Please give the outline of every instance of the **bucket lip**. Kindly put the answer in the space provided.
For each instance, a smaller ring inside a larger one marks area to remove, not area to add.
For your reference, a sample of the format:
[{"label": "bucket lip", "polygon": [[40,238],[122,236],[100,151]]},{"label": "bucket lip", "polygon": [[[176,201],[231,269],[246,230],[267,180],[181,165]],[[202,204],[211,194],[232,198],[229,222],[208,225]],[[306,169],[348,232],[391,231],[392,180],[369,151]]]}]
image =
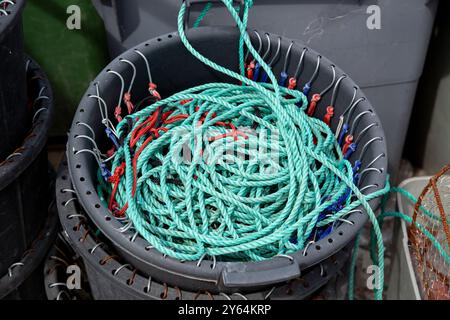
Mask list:
[{"label": "bucket lip", "polygon": [[[11,157],[11,159],[0,162],[0,192],[18,178],[38,156],[46,144],[48,131],[50,126],[53,112],[53,95],[50,83],[42,68],[31,58],[27,57],[26,60],[28,64],[27,80],[35,77],[39,84],[39,88],[46,88],[44,94],[49,99],[41,99],[37,101],[34,107],[35,112],[31,130],[27,137],[24,140],[21,147],[15,150],[20,150],[20,155]],[[45,112],[41,111],[48,110]]]},{"label": "bucket lip", "polygon": [[[141,274],[140,270],[130,264],[128,271],[132,274],[132,269],[136,270],[134,277],[135,282],[130,285],[125,282],[129,279],[121,272],[113,273],[118,270],[115,266],[128,266],[120,262],[115,258],[117,254],[114,249],[114,246],[97,241],[92,235],[93,231],[86,222],[90,217],[79,207],[77,207],[76,202],[69,200],[75,195],[68,193],[62,191],[65,190],[70,190],[73,186],[69,178],[64,180],[61,178],[68,175],[67,160],[63,159],[58,170],[55,187],[56,191],[56,200],[59,218],[63,230],[62,234],[72,247],[82,258],[83,263],[88,265],[103,274],[107,280],[125,288],[132,295],[138,295],[149,298],[154,298],[159,299],[159,297],[150,296],[148,293],[143,292],[143,288],[135,285],[136,280],[144,283],[148,282],[148,278]],[[310,286],[300,286],[292,295],[298,299],[302,299],[309,296],[319,289],[334,277],[339,275],[339,273],[345,266],[346,262],[349,258],[351,249],[347,247],[336,254],[335,261],[326,261],[320,266],[316,266],[306,272],[301,276],[303,282],[307,282]],[[276,290],[267,289],[260,291],[242,294],[247,299],[267,299],[270,291],[270,297],[283,299],[290,295],[286,293],[286,285],[278,285]],[[190,295],[191,296],[196,294],[196,292],[185,290],[181,284],[177,286],[173,284],[167,284],[171,290],[179,290],[182,296]],[[232,295],[232,297],[243,298],[243,296],[224,293],[211,293],[215,300],[227,298],[227,295]],[[156,286],[156,292],[162,292],[164,288],[155,275],[156,281],[152,282],[152,286]],[[108,257],[114,257],[110,259],[115,265],[106,264],[102,266],[99,261]],[[80,228],[73,229],[80,224]],[[104,249],[105,244],[109,250]]]},{"label": "bucket lip", "polygon": [[[252,270],[264,270],[271,269],[275,271],[279,268],[298,264],[300,271],[308,268],[325,260],[347,245],[368,220],[368,215],[355,212],[362,207],[357,208],[348,218],[352,225],[344,223],[335,228],[333,232],[305,250],[296,252],[287,256],[277,256],[267,260],[258,262],[217,262],[215,269],[210,268],[208,263],[198,264],[198,260],[182,262],[163,255],[155,249],[145,250],[149,243],[139,236],[131,242],[129,232],[121,233],[117,230],[120,226],[118,221],[111,219],[112,214],[103,206],[96,192],[86,196],[86,191],[91,190],[91,186],[87,187],[80,169],[75,167],[80,158],[75,159],[72,151],[75,150],[75,141],[76,123],[82,119],[81,115],[86,101],[84,97],[81,101],[73,121],[66,152],[68,159],[70,175],[75,189],[81,200],[80,203],[97,226],[116,246],[122,254],[126,254],[129,260],[137,261],[151,269],[183,276],[190,279],[208,282],[220,286],[223,281],[223,276],[237,265],[248,267]],[[376,113],[373,111],[374,121],[378,123],[377,134],[380,139],[380,147],[384,156],[377,160],[377,166],[384,169],[383,173],[377,179],[377,189],[384,188],[387,168],[387,154],[386,141],[382,125]],[[161,44],[161,38],[171,38],[167,41],[179,41],[178,33],[169,33],[142,43],[115,58],[98,76],[92,83],[87,92],[92,89],[92,85],[101,79],[104,72],[120,61],[121,57],[136,48],[145,51],[148,46]],[[236,29],[232,27],[202,27],[195,29],[190,29],[188,35],[192,40],[196,37],[206,37],[213,30],[229,32]],[[307,48],[309,53],[316,56],[320,55],[325,62],[331,65],[337,66],[329,60],[299,41],[296,42]],[[372,208],[377,208],[380,199],[375,199],[370,202]],[[375,110],[366,98],[367,109]],[[342,70],[336,67],[336,73],[345,74]],[[360,89],[358,97],[365,97]],[[359,89],[357,85],[348,77],[352,84]],[[286,41],[292,41],[284,37],[280,37]],[[271,36],[278,37],[278,35],[267,33]]]},{"label": "bucket lip", "polygon": [[[54,202],[54,195],[48,200],[49,204],[47,218],[40,234],[35,240],[30,248],[24,252],[25,254],[21,260],[16,263],[22,263],[16,267],[11,273],[11,277],[8,273],[0,276],[0,299],[6,296],[16,289],[35,271],[38,266],[45,258],[48,250],[52,244],[58,228],[58,216],[56,210],[56,206]],[[54,172],[52,168],[49,172],[49,176],[54,177]],[[51,190],[55,183],[52,181],[49,189]],[[50,163],[48,168],[51,168]]]},{"label": "bucket lip", "polygon": [[9,15],[5,16],[0,16],[0,43],[2,42],[4,37],[13,29],[15,28],[17,24],[21,23],[22,13],[25,6],[26,0],[14,0],[16,1],[15,5],[11,6],[11,12]]}]

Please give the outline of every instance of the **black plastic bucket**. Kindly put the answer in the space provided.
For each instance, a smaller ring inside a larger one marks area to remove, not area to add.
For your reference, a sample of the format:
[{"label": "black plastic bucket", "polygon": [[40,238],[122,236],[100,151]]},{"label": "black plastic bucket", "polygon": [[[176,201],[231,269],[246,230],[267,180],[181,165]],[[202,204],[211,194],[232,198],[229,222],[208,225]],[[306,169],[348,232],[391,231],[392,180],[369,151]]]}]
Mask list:
[{"label": "black plastic bucket", "polygon": [[31,244],[44,224],[47,216],[47,202],[42,200],[51,198],[48,187],[50,181],[47,172],[48,163],[46,145],[48,130],[50,126],[53,109],[53,99],[50,85],[44,73],[34,61],[28,59],[28,94],[29,100],[34,103],[32,125],[30,132],[21,145],[0,164],[0,275],[5,274],[9,266],[16,261]]},{"label": "black plastic bucket", "polygon": [[[237,291],[229,294],[222,292],[213,293],[206,288],[195,291],[188,291],[177,285],[171,286],[166,283],[162,283],[143,273],[133,265],[126,263],[107,238],[100,234],[79,204],[68,175],[67,161],[62,162],[56,182],[56,196],[59,216],[63,229],[63,234],[76,252],[82,257],[94,299],[99,300],[170,299],[174,300],[183,299],[187,300],[206,299],[224,300],[229,299],[235,300],[244,299],[258,300],[265,299],[304,299],[308,298],[323,287],[331,280],[336,279],[341,273],[349,258],[351,250],[347,247],[322,263],[308,270],[304,270],[302,276],[262,291],[248,294]],[[63,282],[54,279],[55,283],[60,283],[61,290],[53,290],[52,297],[58,296],[63,299],[72,296],[71,292],[66,290]],[[61,293],[62,289],[66,293]]]},{"label": "black plastic bucket", "polygon": [[0,137],[0,161],[4,160],[13,150],[19,146],[28,131],[32,114],[27,102],[26,63],[23,46],[22,17],[22,11],[25,4],[24,0],[0,1]]},{"label": "black plastic bucket", "polygon": [[[117,94],[121,89],[121,82],[110,71],[118,72],[128,85],[133,74],[132,69],[124,60],[132,61],[138,71],[134,83],[132,95],[137,102],[148,96],[148,77],[143,59],[133,49],[124,53],[108,65],[89,87],[75,115],[69,137],[67,148],[70,175],[81,204],[89,216],[125,260],[146,274],[161,282],[195,292],[204,289],[215,293],[256,292],[291,279],[296,279],[308,268],[325,260],[345,247],[356,235],[368,219],[362,208],[352,211],[341,224],[335,227],[332,233],[301,251],[261,262],[239,263],[208,260],[184,262],[165,256],[156,250],[131,228],[123,228],[123,222],[118,221],[103,204],[96,192],[98,164],[91,153],[76,151],[93,148],[92,142],[87,139],[76,139],[80,134],[93,136],[99,149],[105,154],[107,140],[102,124],[96,95],[100,94],[108,109],[108,114],[112,115],[118,99]],[[339,84],[334,105],[334,117],[330,124],[334,132],[338,126],[339,119],[352,101],[358,101],[347,115],[349,125],[360,145],[350,158],[352,165],[357,159],[362,161],[360,189],[365,195],[383,188],[386,181],[387,158],[385,138],[381,124],[372,107],[361,91],[349,77],[345,77]],[[181,90],[209,82],[226,82],[231,80],[201,63],[186,50],[176,32],[146,42],[136,47],[150,61],[152,75],[162,96],[166,97]],[[237,50],[239,34],[234,27],[203,27],[187,31],[187,35],[193,47],[210,59],[225,67],[236,71],[238,64]],[[303,53],[304,59],[298,81],[302,86],[310,81],[317,68],[318,72],[311,84],[310,97],[330,85],[334,68],[337,80],[345,74],[331,62],[298,42],[292,47],[288,74],[293,75]],[[292,40],[268,34],[272,48],[277,48],[278,39],[281,39],[281,58],[273,67],[275,75],[279,75],[283,68],[283,59]],[[322,119],[331,100],[331,92],[327,92],[317,106],[315,117]],[[258,37],[251,31],[250,36],[254,46],[258,48]],[[379,198],[369,202],[374,209],[379,205]]]},{"label": "black plastic bucket", "polygon": [[[48,251],[53,243],[58,229],[58,222],[54,197],[40,200],[46,204],[45,213],[46,217],[43,225],[37,229],[38,234],[27,249],[23,252],[21,257],[9,265],[5,274],[0,277],[0,299],[13,300],[45,300],[46,298],[43,282],[43,263]],[[53,182],[46,187],[51,190],[54,188],[54,171],[49,166],[48,174],[49,180]]]}]

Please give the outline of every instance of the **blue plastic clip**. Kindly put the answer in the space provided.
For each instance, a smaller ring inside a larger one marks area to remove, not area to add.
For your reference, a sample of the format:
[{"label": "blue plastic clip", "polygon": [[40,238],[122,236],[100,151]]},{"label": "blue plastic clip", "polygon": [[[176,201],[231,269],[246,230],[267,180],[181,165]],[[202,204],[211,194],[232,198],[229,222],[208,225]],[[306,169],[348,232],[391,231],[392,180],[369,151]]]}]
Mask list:
[{"label": "blue plastic clip", "polygon": [[356,185],[358,185],[360,177],[360,174],[358,173],[356,173],[353,178],[353,183]]},{"label": "blue plastic clip", "polygon": [[285,87],[286,87],[288,76],[288,75],[285,71],[281,72],[279,81],[279,85]]},{"label": "blue plastic clip", "polygon": [[358,183],[360,178],[360,174],[358,173],[361,167],[362,163],[360,160],[356,160],[352,169],[353,175],[353,182],[356,186]]},{"label": "blue plastic clip", "polygon": [[108,169],[105,164],[102,163],[100,166],[101,174],[105,181],[109,181],[108,180],[112,175],[110,171]]},{"label": "blue plastic clip", "polygon": [[352,169],[354,175],[356,175],[359,171],[361,167],[362,163],[360,160],[356,160]]},{"label": "blue plastic clip", "polygon": [[257,81],[258,81],[260,73],[261,67],[261,66],[257,61],[255,68],[253,78],[252,80],[256,82]]},{"label": "blue plastic clip", "polygon": [[267,82],[268,76],[267,72],[265,71],[264,70],[261,77],[261,81],[259,82],[265,83]]},{"label": "blue plastic clip", "polygon": [[308,95],[311,89],[311,87],[309,83],[307,83],[303,88],[303,93],[305,96],[309,96]]},{"label": "blue plastic clip", "polygon": [[344,157],[347,161],[356,150],[356,143],[351,143],[345,155],[344,156]]},{"label": "blue plastic clip", "polygon": [[106,127],[108,128],[105,128],[105,131],[108,138],[111,139],[116,148],[116,150],[119,150],[120,149],[120,145],[119,145],[117,140],[110,128]]},{"label": "blue plastic clip", "polygon": [[343,126],[339,136],[338,142],[339,146],[342,146],[342,144],[344,141],[344,139],[349,129],[349,126],[346,122]]}]

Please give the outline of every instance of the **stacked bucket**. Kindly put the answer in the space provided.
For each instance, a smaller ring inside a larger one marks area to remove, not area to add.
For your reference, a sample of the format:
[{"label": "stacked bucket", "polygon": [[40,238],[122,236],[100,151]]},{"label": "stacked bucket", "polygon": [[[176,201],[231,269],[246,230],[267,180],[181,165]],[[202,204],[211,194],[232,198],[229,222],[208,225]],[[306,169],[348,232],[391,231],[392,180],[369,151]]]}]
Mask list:
[{"label": "stacked bucket", "polygon": [[[186,50],[177,33],[170,33],[148,41],[122,54],[111,62],[90,85],[80,104],[73,120],[66,151],[66,157],[59,170],[56,185],[56,201],[65,239],[82,259],[94,299],[307,299],[344,273],[354,239],[368,219],[362,208],[353,210],[334,225],[331,233],[315,241],[310,241],[303,250],[287,255],[280,255],[261,262],[219,261],[206,255],[197,261],[182,261],[167,256],[159,252],[135,230],[133,225],[126,217],[116,218],[97,192],[99,168],[104,167],[110,142],[104,124],[117,123],[113,116],[117,106],[122,104],[123,93],[128,89],[135,105],[149,106],[153,101],[148,89],[149,82],[158,83],[158,91],[163,98],[185,89],[209,82],[226,82],[231,80],[201,63]],[[385,187],[387,160],[384,134],[376,114],[362,92],[346,74],[327,59],[301,43],[259,30],[248,33],[254,46],[260,50],[276,75],[294,76],[299,88],[308,87],[308,100],[318,96],[315,117],[323,119],[327,112],[327,107],[333,106],[335,117],[329,122],[333,131],[344,130],[353,134],[360,146],[350,158],[351,162],[361,165],[360,191],[365,195]],[[239,64],[236,50],[240,35],[234,27],[200,27],[186,31],[192,46],[213,61],[236,72]],[[373,209],[380,203],[375,199],[369,202]]]},{"label": "stacked bucket", "polygon": [[0,172],[0,299],[45,299],[43,284],[42,263],[55,237],[57,226],[57,217],[54,207],[53,183],[54,173],[48,164],[46,147],[47,135],[53,110],[52,90],[46,76],[37,63],[24,54],[21,16],[25,1],[21,0],[0,0]]}]

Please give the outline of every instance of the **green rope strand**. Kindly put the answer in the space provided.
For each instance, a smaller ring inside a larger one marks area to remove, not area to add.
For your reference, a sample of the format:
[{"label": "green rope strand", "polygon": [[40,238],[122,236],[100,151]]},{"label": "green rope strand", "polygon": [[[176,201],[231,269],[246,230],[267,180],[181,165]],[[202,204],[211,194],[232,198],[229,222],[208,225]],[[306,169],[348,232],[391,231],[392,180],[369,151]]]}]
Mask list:
[{"label": "green rope strand", "polygon": [[200,26],[201,22],[204,18],[208,12],[211,8],[212,7],[212,3],[210,2],[208,2],[205,6],[196,20],[193,25],[194,28],[196,28]]},{"label": "green rope strand", "polygon": [[352,253],[350,267],[349,271],[348,292],[348,299],[350,300],[354,300],[355,277],[355,275],[357,264],[357,259],[359,247],[360,239],[360,234],[359,232],[355,240],[354,248]]}]

